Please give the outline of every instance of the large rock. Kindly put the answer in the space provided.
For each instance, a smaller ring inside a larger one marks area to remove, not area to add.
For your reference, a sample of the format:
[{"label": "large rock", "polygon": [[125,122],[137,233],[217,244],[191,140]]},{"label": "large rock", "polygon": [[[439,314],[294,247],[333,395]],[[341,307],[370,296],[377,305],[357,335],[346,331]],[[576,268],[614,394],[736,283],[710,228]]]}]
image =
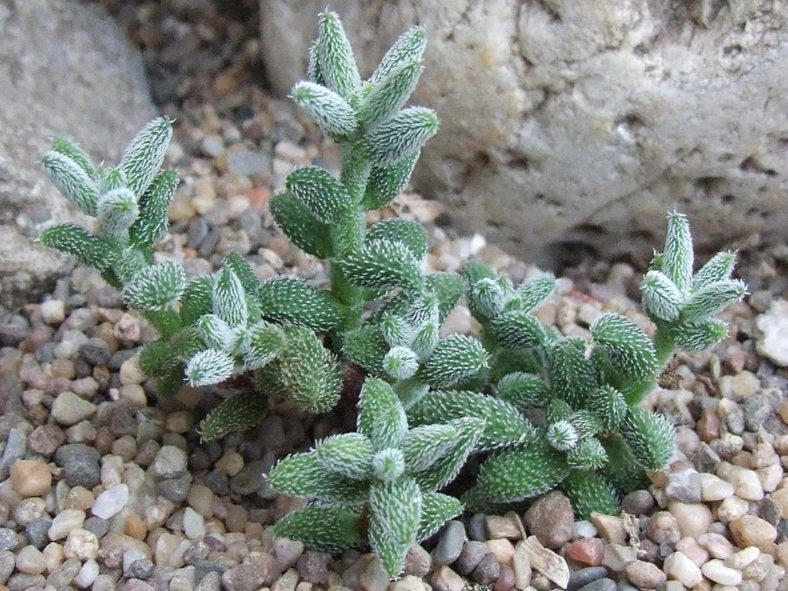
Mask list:
[{"label": "large rock", "polygon": [[[788,221],[785,193],[788,177],[788,6],[784,1],[751,0],[668,2],[641,0],[490,0],[486,2],[414,0],[335,0],[329,4],[340,13],[361,59],[362,74],[368,74],[389,44],[407,27],[418,22],[428,30],[427,68],[414,100],[439,110],[443,128],[425,152],[415,178],[417,188],[448,203],[455,224],[465,231],[480,230],[510,249],[548,262],[591,249],[608,258],[628,255],[641,263],[661,241],[666,210],[675,208],[690,215],[699,248],[706,249],[753,232],[782,233]],[[262,0],[262,44],[268,76],[276,91],[284,94],[304,72],[307,49],[316,32],[315,14],[327,4],[322,0]]]},{"label": "large rock", "polygon": [[138,128],[154,115],[140,56],[118,27],[99,5],[68,0],[0,0],[0,236],[0,305],[11,306],[33,300],[51,284],[51,280],[68,269],[64,258],[35,242],[42,228],[53,221],[70,221],[76,219],[75,210],[51,185],[40,166],[40,158],[53,135],[65,135],[75,139],[96,158],[111,160],[117,157]]}]

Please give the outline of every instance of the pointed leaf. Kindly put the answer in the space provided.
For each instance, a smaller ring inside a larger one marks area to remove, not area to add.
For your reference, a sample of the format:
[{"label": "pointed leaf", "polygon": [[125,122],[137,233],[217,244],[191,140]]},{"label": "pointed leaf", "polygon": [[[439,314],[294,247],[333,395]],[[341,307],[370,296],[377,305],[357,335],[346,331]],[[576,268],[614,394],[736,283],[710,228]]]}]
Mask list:
[{"label": "pointed leaf", "polygon": [[344,98],[327,87],[311,82],[302,81],[297,83],[292,90],[291,97],[296,104],[308,115],[312,118],[326,135],[336,141],[343,141],[355,132],[358,127],[358,121],[352,108]]},{"label": "pointed leaf", "polygon": [[327,468],[321,463],[314,451],[302,453],[294,454],[279,461],[273,468],[268,476],[271,486],[280,493],[347,505],[366,501],[368,484],[350,479]]},{"label": "pointed leaf", "polygon": [[739,280],[724,280],[707,284],[691,294],[681,311],[681,322],[695,322],[708,319],[724,309],[731,304],[741,300],[746,294],[747,287],[745,283]]},{"label": "pointed leaf", "polygon": [[597,373],[597,369],[592,361],[585,356],[586,342],[581,339],[572,338],[559,341],[549,350],[549,376],[553,392],[573,408],[580,408],[584,406],[589,396],[597,387],[599,380]]},{"label": "pointed leaf", "polygon": [[340,474],[354,480],[368,479],[372,473],[373,447],[368,438],[359,433],[346,433],[329,437],[317,443],[315,450],[316,455],[321,464],[330,471]]},{"label": "pointed leaf", "polygon": [[281,277],[276,277],[263,282],[257,290],[257,300],[260,306],[263,317],[273,321],[290,323],[304,326],[318,332],[327,332],[337,327],[342,319],[342,312],[338,303],[333,299],[328,291],[316,288],[297,278]]},{"label": "pointed leaf", "polygon": [[416,540],[422,513],[422,501],[421,492],[413,479],[401,479],[394,482],[375,484],[370,487],[370,510],[371,514],[369,535],[370,543],[378,555],[385,570],[391,578],[396,578],[402,571],[407,550]]},{"label": "pointed leaf", "polygon": [[437,272],[427,276],[425,282],[425,287],[437,297],[438,301],[439,315],[438,322],[442,324],[455,307],[463,293],[463,284],[462,279],[458,274],[443,272]]},{"label": "pointed leaf", "polygon": [[646,273],[640,287],[643,293],[643,306],[651,317],[670,322],[678,318],[684,298],[680,291],[669,277],[660,271],[651,269]]},{"label": "pointed leaf", "polygon": [[357,111],[359,122],[364,126],[370,128],[381,122],[386,121],[403,107],[416,87],[423,68],[420,60],[415,60],[404,64],[388,73],[385,77],[371,84],[362,98]]},{"label": "pointed leaf", "polygon": [[327,171],[322,168],[313,166],[300,168],[292,172],[287,176],[286,183],[287,190],[301,200],[320,221],[326,223],[333,223],[347,215],[352,205],[350,197],[343,184],[338,181]]},{"label": "pointed leaf", "polygon": [[729,279],[736,263],[737,251],[721,251],[715,255],[697,272],[693,278],[693,287],[697,289],[704,287],[712,283]]},{"label": "pointed leaf", "polygon": [[170,120],[166,117],[159,117],[148,123],[131,142],[124,153],[118,168],[125,174],[127,186],[139,198],[148,188],[162,165],[165,153],[172,135],[172,128]]},{"label": "pointed leaf", "polygon": [[405,157],[394,164],[386,166],[373,166],[369,175],[361,205],[368,210],[374,210],[384,208],[400,194],[406,187],[420,155],[420,151],[416,150],[413,154]]},{"label": "pointed leaf", "polygon": [[96,170],[88,154],[75,142],[63,137],[57,137],[52,140],[51,149],[69,158],[80,166],[87,174],[91,178],[95,175]]},{"label": "pointed leaf", "polygon": [[600,315],[592,324],[590,329],[594,342],[601,347],[607,354],[613,367],[624,375],[633,380],[644,379],[657,371],[658,364],[653,345],[642,329],[626,317],[613,313]]},{"label": "pointed leaf", "polygon": [[278,536],[303,542],[307,547],[338,554],[346,550],[360,546],[363,540],[360,533],[361,529],[361,520],[358,512],[342,507],[315,505],[308,505],[286,515],[275,524],[274,533]]},{"label": "pointed leaf", "polygon": [[258,392],[246,392],[231,397],[223,401],[206,416],[200,423],[199,432],[203,441],[211,441],[219,439],[232,432],[243,432],[257,425],[266,417],[268,409],[268,399]]},{"label": "pointed leaf", "polygon": [[395,116],[379,125],[369,132],[361,141],[361,149],[363,154],[373,162],[375,166],[390,166],[415,153],[432,137],[437,133],[439,125],[438,117],[433,110],[422,107],[409,107],[401,111]]},{"label": "pointed leaf", "polygon": [[327,10],[319,15],[317,50],[319,69],[320,74],[328,87],[343,97],[349,98],[361,84],[360,78],[351,47],[339,17],[336,13]]},{"label": "pointed leaf", "polygon": [[105,235],[114,236],[126,232],[137,218],[139,211],[137,198],[131,190],[125,187],[121,187],[103,194],[99,199],[97,207],[97,218],[101,228],[101,232]]},{"label": "pointed leaf", "polygon": [[604,476],[596,472],[573,470],[562,483],[561,487],[569,498],[577,518],[587,520],[591,518],[591,514],[595,512],[610,515],[617,515],[619,511],[618,494],[615,488],[606,480]]},{"label": "pointed leaf", "polygon": [[395,70],[410,62],[421,60],[426,46],[426,34],[423,28],[419,26],[415,26],[403,33],[386,53],[370,78],[370,83],[376,83],[381,80]]},{"label": "pointed leaf", "polygon": [[225,352],[215,349],[207,349],[196,354],[188,361],[185,372],[186,378],[191,386],[203,386],[216,384],[222,382],[232,376],[235,366],[235,362],[232,356]]},{"label": "pointed leaf", "polygon": [[440,341],[424,367],[424,376],[427,382],[434,388],[443,388],[455,385],[474,376],[481,370],[486,367],[489,359],[487,352],[479,341],[466,335],[452,334]]},{"label": "pointed leaf", "polygon": [[85,169],[68,155],[54,150],[44,155],[42,162],[44,168],[51,181],[66,198],[73,203],[84,213],[88,215],[95,215],[99,193],[97,184]]},{"label": "pointed leaf", "polygon": [[454,446],[457,435],[456,429],[449,424],[436,424],[417,427],[409,430],[402,442],[402,448],[407,471],[412,473],[427,469],[443,456]]},{"label": "pointed leaf", "polygon": [[383,361],[390,348],[384,337],[380,326],[376,324],[364,324],[357,328],[343,333],[342,353],[347,360],[361,367],[374,375],[381,375],[385,373]]},{"label": "pointed leaf", "polygon": [[158,242],[167,231],[168,227],[168,210],[173,198],[179,182],[178,174],[173,170],[166,170],[157,174],[148,188],[140,199],[140,213],[136,220],[129,230],[131,243],[138,246],[145,245],[150,246]]},{"label": "pointed leaf", "polygon": [[278,356],[285,344],[285,337],[281,329],[277,326],[264,321],[260,321],[253,326],[249,332],[249,343],[244,356],[244,361],[247,368],[252,370],[262,368]]},{"label": "pointed leaf", "polygon": [[624,419],[627,411],[627,403],[623,394],[614,388],[608,385],[603,385],[589,396],[588,407],[599,419],[604,430],[608,432],[612,432],[617,430]]},{"label": "pointed leaf", "polygon": [[357,421],[357,431],[372,440],[374,449],[378,450],[390,447],[397,447],[406,433],[408,426],[404,410],[400,401],[389,384],[377,378],[367,378],[362,388],[359,398],[359,409]]},{"label": "pointed leaf", "polygon": [[307,253],[323,259],[331,258],[333,252],[332,241],[329,227],[312,214],[308,207],[294,195],[286,192],[274,196],[270,202],[270,209],[275,221],[292,243]]},{"label": "pointed leaf", "polygon": [[665,247],[661,257],[661,269],[675,284],[679,290],[684,291],[690,287],[693,269],[693,261],[694,255],[688,220],[683,214],[674,212],[668,215],[668,226]]},{"label": "pointed leaf", "polygon": [[342,385],[342,370],[334,354],[327,350],[313,332],[306,328],[294,325],[283,327],[286,342],[279,356],[279,368],[284,382],[294,400],[306,410],[315,413],[326,412],[335,406],[340,396]]},{"label": "pointed leaf", "polygon": [[359,249],[338,261],[339,266],[349,281],[361,287],[380,288],[385,289],[399,287],[406,289],[420,289],[423,280],[419,262],[403,243],[382,239],[366,243]]},{"label": "pointed leaf", "polygon": [[193,323],[202,316],[211,312],[212,308],[211,294],[213,282],[211,277],[207,276],[201,276],[193,279],[188,282],[181,298],[181,306],[180,315],[185,325],[189,325]]},{"label": "pointed leaf", "polygon": [[368,231],[366,237],[366,241],[373,241],[381,239],[400,242],[406,246],[417,260],[421,259],[426,255],[428,244],[428,240],[426,231],[420,223],[413,221],[400,218],[391,218],[374,224]]},{"label": "pointed leaf", "polygon": [[543,347],[552,340],[549,333],[538,319],[529,313],[521,311],[502,312],[494,318],[490,324],[491,332],[503,347],[512,348],[530,348]]},{"label": "pointed leaf", "polygon": [[169,309],[180,297],[183,291],[185,282],[185,274],[181,264],[170,260],[157,265],[145,267],[138,271],[124,287],[122,294],[124,301],[130,306],[145,311],[159,311]]},{"label": "pointed leaf", "polygon": [[429,537],[435,533],[449,520],[459,515],[463,510],[463,504],[457,499],[453,497],[439,493],[422,491],[422,510],[421,519],[416,537],[416,541],[421,541]]},{"label": "pointed leaf", "polygon": [[713,319],[699,322],[682,323],[675,327],[672,331],[673,336],[676,346],[686,351],[703,351],[715,345],[727,337],[728,331],[728,327],[726,323],[717,319]]},{"label": "pointed leaf", "polygon": [[206,314],[198,319],[196,323],[196,327],[203,340],[208,347],[220,350],[229,350],[232,340],[232,330],[226,322],[214,314]]},{"label": "pointed leaf", "polygon": [[529,280],[521,284],[517,289],[514,298],[507,305],[507,310],[514,309],[529,312],[540,306],[551,294],[555,287],[555,277],[552,275],[544,275]]},{"label": "pointed leaf", "polygon": [[485,423],[483,419],[476,417],[465,417],[451,420],[447,424],[455,429],[457,434],[454,444],[449,451],[428,468],[412,475],[423,491],[433,491],[443,488],[455,479],[466,462],[470,454],[474,452],[485,428]]},{"label": "pointed leaf", "polygon": [[621,427],[621,433],[636,460],[640,465],[649,470],[655,470],[665,467],[670,461],[675,451],[676,445],[676,434],[671,424],[662,416],[637,408],[629,408],[627,415]]},{"label": "pointed leaf", "polygon": [[76,257],[82,263],[100,270],[106,269],[115,263],[120,257],[119,251],[107,240],[94,236],[81,227],[74,224],[59,224],[46,228],[41,235],[41,242],[45,245]]},{"label": "pointed leaf", "polygon": [[511,404],[521,411],[528,409],[544,407],[547,403],[550,393],[546,383],[537,375],[524,372],[513,372],[503,376],[496,385],[498,398]]}]

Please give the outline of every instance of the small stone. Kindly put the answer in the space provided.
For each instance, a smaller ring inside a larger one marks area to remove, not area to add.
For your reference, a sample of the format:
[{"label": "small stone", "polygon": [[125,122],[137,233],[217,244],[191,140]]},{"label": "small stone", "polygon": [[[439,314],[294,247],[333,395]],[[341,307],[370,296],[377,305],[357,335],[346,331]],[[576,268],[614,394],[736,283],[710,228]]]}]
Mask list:
[{"label": "small stone", "polygon": [[726,566],[742,571],[749,565],[759,558],[762,552],[755,546],[751,546],[734,553],[731,556],[726,562]]},{"label": "small stone", "polygon": [[277,562],[278,571],[284,571],[295,565],[299,557],[303,553],[304,547],[303,542],[284,538],[276,538],[274,542],[274,551]]},{"label": "small stone", "polygon": [[140,369],[138,362],[139,356],[135,355],[122,363],[119,372],[119,376],[121,385],[142,384],[148,376]]},{"label": "small stone", "polygon": [[222,582],[225,588],[235,591],[254,591],[260,587],[272,583],[277,575],[276,570],[276,562],[273,556],[257,552],[253,552],[247,556],[242,564],[233,567],[225,571],[222,575]]},{"label": "small stone", "polygon": [[15,557],[12,551],[6,550],[2,550],[0,553],[0,585],[3,585],[9,578],[15,567]]},{"label": "small stone", "polygon": [[519,589],[524,589],[531,584],[532,571],[528,555],[528,551],[523,542],[518,542],[515,547],[515,552],[512,563],[515,579],[515,586]]},{"label": "small stone", "polygon": [[92,416],[96,411],[96,406],[88,401],[82,399],[70,391],[63,391],[56,397],[51,409],[51,415],[54,420],[61,425],[70,426],[74,425]]},{"label": "small stone", "polygon": [[742,580],[742,576],[741,572],[726,566],[721,560],[716,559],[712,559],[701,567],[702,574],[713,582],[728,586],[735,586],[740,584]]},{"label": "small stone", "polygon": [[665,494],[672,500],[688,503],[696,503],[701,501],[701,485],[698,472],[692,467],[684,467],[683,469],[668,472],[667,482],[665,488]]},{"label": "small stone", "polygon": [[49,542],[48,532],[52,522],[50,519],[44,518],[37,518],[30,522],[25,529],[25,532],[31,545],[41,549]]},{"label": "small stone", "polygon": [[151,560],[143,557],[132,561],[129,563],[128,568],[124,569],[124,572],[130,577],[146,580],[152,576],[155,570],[155,566]]},{"label": "small stone", "polygon": [[512,561],[514,553],[514,547],[508,539],[504,538],[497,538],[499,539],[488,540],[486,543],[489,551],[494,554],[497,561],[503,564],[508,564]]},{"label": "small stone", "polygon": [[637,551],[631,546],[626,546],[618,544],[608,544],[605,549],[602,565],[615,572],[623,572],[628,564],[637,559]]},{"label": "small stone", "polygon": [[230,477],[232,477],[239,473],[244,468],[244,462],[243,457],[237,452],[231,451],[224,454],[216,463],[216,468]]},{"label": "small stone", "polygon": [[420,544],[413,544],[409,548],[405,558],[404,573],[410,575],[422,578],[426,576],[430,570],[432,565],[432,559],[429,553]]},{"label": "small stone", "polygon": [[569,591],[574,591],[594,581],[604,577],[609,573],[605,567],[595,566],[576,570],[571,573],[566,589]]},{"label": "small stone", "polygon": [[624,527],[623,520],[619,517],[612,516],[594,512],[591,515],[591,520],[602,538],[609,542],[622,545],[626,543],[627,537],[626,531]]},{"label": "small stone", "polygon": [[727,523],[744,515],[749,511],[749,503],[746,501],[735,496],[731,496],[723,500],[717,507],[716,514],[718,519],[723,523]]},{"label": "small stone", "polygon": [[52,480],[52,475],[46,463],[35,460],[28,460],[18,459],[11,466],[10,474],[13,488],[20,495],[24,497],[34,497],[46,495],[51,488]]},{"label": "small stone", "polygon": [[98,576],[100,571],[99,565],[96,561],[91,559],[86,561],[82,566],[73,581],[76,586],[82,589],[90,587],[94,582]]},{"label": "small stone", "polygon": [[149,468],[149,472],[161,478],[173,478],[184,473],[187,469],[188,457],[185,451],[177,447],[169,445],[164,445],[159,450]]},{"label": "small stone", "polygon": [[724,560],[728,559],[734,553],[734,548],[730,541],[721,535],[716,533],[706,533],[698,538],[698,543],[710,553],[713,557]]},{"label": "small stone", "polygon": [[53,424],[47,424],[36,427],[28,437],[27,444],[31,451],[48,458],[65,442],[65,434],[61,428]]},{"label": "small stone", "polygon": [[625,571],[630,581],[642,589],[655,589],[665,583],[667,577],[655,564],[648,562],[637,560],[627,565]]},{"label": "small stone", "polygon": [[157,486],[158,491],[161,496],[176,503],[181,503],[187,499],[190,488],[190,483],[188,477],[185,475],[177,478],[165,479],[160,481]]},{"label": "small stone", "polygon": [[525,513],[524,518],[528,531],[535,535],[542,545],[548,548],[560,548],[571,538],[573,530],[574,516],[571,503],[565,495],[559,491],[553,491],[539,498]]},{"label": "small stone", "polygon": [[204,536],[206,531],[205,524],[203,516],[196,512],[191,507],[187,507],[184,511],[183,520],[184,533],[188,538],[193,540],[198,539]]},{"label": "small stone", "polygon": [[134,512],[127,515],[124,524],[124,532],[128,535],[139,540],[144,540],[147,534],[147,528],[142,518]]},{"label": "small stone", "polygon": [[602,578],[587,584],[582,587],[577,591],[616,591],[617,587],[615,581],[609,578]]},{"label": "small stone", "polygon": [[719,501],[734,495],[734,489],[733,485],[712,474],[704,473],[700,473],[701,495],[702,502]]},{"label": "small stone", "polygon": [[676,551],[683,553],[684,556],[692,561],[695,565],[699,567],[709,559],[709,553],[693,538],[682,538],[675,546]]},{"label": "small stone", "polygon": [[762,333],[761,337],[756,339],[756,348],[758,352],[768,358],[774,363],[782,367],[788,367],[788,342],[783,335],[788,334],[788,301],[782,298],[774,300],[766,313],[759,315],[756,319],[756,325]]},{"label": "small stone", "polygon": [[437,544],[433,553],[433,563],[440,565],[445,565],[452,564],[460,555],[466,537],[464,523],[454,520],[450,520],[446,525],[441,533]]},{"label": "small stone", "polygon": [[713,520],[710,509],[705,505],[698,503],[683,503],[675,501],[668,504],[669,510],[676,518],[679,528],[682,537],[692,537],[696,538],[707,531]]},{"label": "small stone", "polygon": [[535,536],[530,536],[522,542],[526,550],[531,567],[544,575],[560,587],[566,588],[569,578],[569,570],[565,560],[554,552],[543,547]]},{"label": "small stone", "polygon": [[740,548],[744,548],[748,546],[755,546],[764,551],[770,551],[777,537],[777,532],[776,528],[764,520],[753,515],[745,515],[730,522],[729,526],[733,540]]},{"label": "small stone", "polygon": [[604,554],[604,542],[598,538],[588,538],[575,541],[567,547],[567,556],[573,560],[582,564],[593,566],[601,565]]},{"label": "small stone", "polygon": [[43,302],[39,307],[42,319],[46,324],[53,325],[58,325],[65,320],[65,303],[61,300],[54,299]]},{"label": "small stone", "polygon": [[648,490],[637,490],[626,495],[622,500],[621,509],[625,512],[636,516],[648,514],[653,510],[655,502],[653,496]]},{"label": "small stone", "polygon": [[11,528],[0,527],[0,551],[15,550],[21,543],[18,535]]},{"label": "small stone", "polygon": [[664,567],[664,571],[668,576],[682,583],[686,588],[691,588],[698,584],[702,581],[703,577],[701,570],[696,564],[680,551],[677,551],[668,556],[665,560]]},{"label": "small stone", "polygon": [[485,526],[488,539],[507,538],[515,540],[522,538],[522,532],[513,515],[504,516],[494,515],[485,516]]},{"label": "small stone", "polygon": [[454,567],[458,573],[464,576],[469,575],[489,552],[489,549],[486,543],[471,540],[465,543],[454,565]]},{"label": "small stone", "polygon": [[494,554],[488,553],[481,561],[473,571],[471,577],[473,580],[481,584],[490,584],[498,578],[500,574],[500,565]]},{"label": "small stone", "polygon": [[129,500],[129,487],[125,484],[117,484],[101,493],[95,501],[92,507],[92,514],[103,519],[108,519],[119,512],[125,507]]},{"label": "small stone", "polygon": [[66,537],[71,531],[82,527],[85,519],[85,512],[80,510],[72,509],[65,509],[55,516],[48,532],[48,536],[50,540],[55,541]]},{"label": "small stone", "polygon": [[125,402],[135,407],[144,408],[148,403],[145,391],[141,385],[137,384],[129,384],[123,385],[118,389],[118,401]]},{"label": "small stone", "polygon": [[672,513],[665,511],[660,511],[652,516],[648,523],[648,535],[651,540],[658,544],[665,544],[672,545],[679,541],[681,537],[677,520]]},{"label": "small stone", "polygon": [[99,550],[99,541],[95,534],[87,530],[79,528],[70,531],[64,546],[64,556],[67,558],[77,558],[82,561],[96,558]]},{"label": "small stone", "polygon": [[432,585],[435,591],[463,591],[465,588],[465,581],[462,577],[447,566],[444,565],[439,567],[435,572],[431,580]]},{"label": "small stone", "polygon": [[83,525],[83,528],[94,533],[98,539],[102,538],[109,532],[109,522],[94,516],[88,517]]},{"label": "small stone", "polygon": [[20,550],[16,558],[16,569],[23,573],[36,575],[43,573],[46,568],[46,561],[42,552],[33,546],[29,545]]},{"label": "small stone", "polygon": [[501,564],[499,574],[492,591],[509,591],[515,586],[515,578],[513,568],[506,564]]},{"label": "small stone", "polygon": [[764,497],[764,493],[762,485],[756,473],[752,470],[735,467],[725,479],[733,485],[736,496],[742,499],[753,501],[759,501]]},{"label": "small stone", "polygon": [[168,591],[193,591],[195,580],[195,566],[186,566],[175,571],[168,587]]},{"label": "small stone", "polygon": [[190,487],[187,498],[189,505],[204,518],[209,519],[213,516],[214,493],[207,487],[201,484],[195,484]]}]

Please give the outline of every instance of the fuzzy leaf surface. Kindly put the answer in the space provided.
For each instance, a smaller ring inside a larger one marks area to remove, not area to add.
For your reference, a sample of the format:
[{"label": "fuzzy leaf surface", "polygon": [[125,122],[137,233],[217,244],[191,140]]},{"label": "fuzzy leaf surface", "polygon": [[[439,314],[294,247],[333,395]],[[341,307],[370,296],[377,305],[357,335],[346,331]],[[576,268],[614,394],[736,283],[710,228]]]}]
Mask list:
[{"label": "fuzzy leaf surface", "polygon": [[270,209],[275,221],[293,244],[308,254],[324,259],[331,258],[333,251],[332,240],[329,226],[320,221],[301,200],[291,193],[287,192],[275,195],[270,202]]},{"label": "fuzzy leaf surface", "polygon": [[681,291],[687,290],[691,284],[694,256],[693,246],[688,222],[685,215],[674,212],[668,215],[668,226],[665,247],[661,257],[662,270],[675,284]]},{"label": "fuzzy leaf surface", "polygon": [[58,151],[53,150],[44,155],[42,162],[44,169],[52,182],[64,196],[78,207],[80,211],[88,215],[95,216],[99,194],[97,184],[80,164],[67,155]]},{"label": "fuzzy leaf surface", "polygon": [[378,166],[390,166],[415,153],[432,137],[438,132],[439,121],[434,111],[423,107],[410,107],[400,111],[397,115],[375,127],[362,140],[360,145],[363,154]]},{"label": "fuzzy leaf surface", "polygon": [[303,326],[318,332],[325,332],[336,328],[342,320],[342,312],[340,306],[326,290],[318,289],[297,278],[281,277],[276,277],[263,282],[257,290],[257,299],[264,317],[273,321],[291,323]]},{"label": "fuzzy leaf surface", "polygon": [[287,176],[286,183],[287,190],[303,202],[314,216],[324,223],[333,223],[344,216],[352,205],[350,197],[343,184],[336,180],[328,171],[319,167],[312,166],[300,168],[292,172]]},{"label": "fuzzy leaf surface", "polygon": [[374,210],[384,208],[404,190],[408,183],[416,163],[420,155],[420,150],[416,150],[414,153],[393,164],[386,166],[373,166],[370,172],[362,202],[363,207],[368,210]]},{"label": "fuzzy leaf surface", "polygon": [[145,311],[159,311],[169,309],[180,297],[183,291],[185,283],[185,274],[182,265],[174,261],[166,261],[160,264],[145,267],[138,271],[125,286],[122,293],[124,301],[130,306]]},{"label": "fuzzy leaf surface", "polygon": [[424,368],[424,376],[427,382],[434,388],[443,388],[451,386],[474,376],[481,370],[486,367],[489,359],[486,351],[479,341],[466,335],[454,334],[448,336],[439,342],[432,353]]},{"label": "fuzzy leaf surface", "polygon": [[456,431],[457,435],[453,447],[444,455],[428,468],[413,475],[419,485],[423,491],[434,491],[442,488],[454,480],[466,462],[470,454],[474,452],[485,428],[485,421],[477,417],[464,417],[448,421],[448,425],[452,426]]},{"label": "fuzzy leaf surface", "polygon": [[350,97],[360,85],[361,81],[352,50],[339,17],[336,13],[327,10],[318,15],[318,30],[317,53],[320,74],[328,87],[346,99]]},{"label": "fuzzy leaf surface", "polygon": [[84,264],[100,270],[106,269],[115,263],[119,258],[120,254],[114,245],[105,239],[94,236],[78,225],[72,224],[58,224],[45,229],[41,235],[41,242],[50,247],[74,256]]},{"label": "fuzzy leaf surface", "polygon": [[395,70],[410,62],[421,60],[427,43],[426,34],[423,28],[419,26],[414,26],[401,35],[386,53],[370,78],[370,83],[376,83],[381,80]]},{"label": "fuzzy leaf surface", "polygon": [[348,280],[361,287],[388,289],[398,287],[406,289],[417,289],[421,287],[422,281],[422,275],[419,263],[408,247],[401,242],[382,239],[366,243],[359,249],[340,259],[338,263]]},{"label": "fuzzy leaf surface", "polygon": [[327,87],[311,82],[301,81],[294,86],[291,95],[294,102],[308,115],[312,118],[326,135],[336,141],[343,141],[358,129],[358,120],[353,110],[347,101],[341,96]]},{"label": "fuzzy leaf surface", "polygon": [[586,358],[585,354],[586,342],[581,339],[564,339],[553,345],[548,353],[550,382],[553,392],[573,408],[582,408],[598,384],[597,369],[592,361]]},{"label": "fuzzy leaf surface", "polygon": [[172,127],[170,121],[167,117],[159,117],[148,123],[137,135],[128,146],[122,157],[118,167],[125,175],[127,185],[137,197],[141,196],[148,188],[162,165],[165,153],[172,135]]},{"label": "fuzzy leaf surface", "polygon": [[315,450],[316,455],[321,464],[330,471],[335,472],[353,480],[362,480],[370,477],[372,472],[373,447],[369,439],[360,433],[346,433],[329,437],[318,443]]},{"label": "fuzzy leaf surface", "polygon": [[396,578],[403,569],[405,557],[408,549],[416,540],[422,513],[422,499],[420,489],[413,479],[404,478],[393,482],[376,484],[370,486],[370,510],[371,514],[369,535],[370,543],[377,553],[389,577]]},{"label": "fuzzy leaf surface", "polygon": [[321,463],[314,451],[294,454],[279,461],[272,469],[269,475],[269,482],[274,489],[284,494],[295,496],[300,496],[332,503],[339,503],[347,505],[360,503],[366,500],[368,485],[358,481],[350,479],[327,468]]},{"label": "fuzzy leaf surface", "polygon": [[223,401],[206,416],[200,423],[199,432],[203,441],[210,441],[218,439],[232,432],[243,432],[257,425],[266,417],[268,408],[268,399],[259,392],[246,392],[234,396]]},{"label": "fuzzy leaf surface", "polygon": [[458,499],[444,494],[433,492],[426,492],[422,491],[422,511],[421,518],[416,536],[416,542],[421,541],[429,537],[435,533],[449,520],[462,513],[464,506]]},{"label": "fuzzy leaf surface", "polygon": [[665,467],[670,461],[675,451],[676,443],[676,434],[672,425],[662,416],[637,408],[629,408],[625,419],[621,427],[621,433],[635,460],[647,470],[655,470]]},{"label": "fuzzy leaf surface", "polygon": [[605,350],[614,369],[633,380],[644,379],[658,370],[658,364],[653,345],[642,329],[626,317],[613,313],[601,314],[592,324],[590,328],[593,341]]},{"label": "fuzzy leaf surface", "polygon": [[366,236],[366,240],[373,241],[381,239],[400,242],[406,246],[417,260],[421,259],[426,255],[428,244],[428,240],[426,230],[420,223],[413,221],[400,218],[391,218],[374,224],[368,231]]},{"label": "fuzzy leaf surface", "polygon": [[307,547],[333,553],[340,553],[346,550],[360,546],[362,542],[360,517],[358,512],[342,507],[319,505],[308,505],[284,516],[274,527],[274,531],[277,536],[303,542]]},{"label": "fuzzy leaf surface", "polygon": [[616,515],[619,511],[618,493],[614,487],[600,474],[596,472],[573,470],[562,483],[561,487],[570,499],[577,518],[585,520],[590,519],[592,511],[609,515]]},{"label": "fuzzy leaf surface", "polygon": [[340,396],[342,384],[342,370],[335,356],[325,348],[319,339],[307,328],[293,325],[282,328],[287,341],[279,357],[279,367],[284,382],[293,398],[306,410],[316,413],[326,412],[335,406]]},{"label": "fuzzy leaf surface", "polygon": [[357,419],[357,431],[371,440],[375,451],[390,447],[398,447],[407,432],[408,425],[404,410],[400,401],[390,385],[382,380],[375,378],[367,378],[362,388],[359,399],[359,411]]},{"label": "fuzzy leaf surface", "polygon": [[129,229],[130,241],[132,245],[141,246],[151,246],[158,242],[167,231],[168,227],[168,210],[173,198],[179,182],[177,173],[173,170],[166,170],[158,173],[154,178],[151,184],[140,199],[140,214]]}]

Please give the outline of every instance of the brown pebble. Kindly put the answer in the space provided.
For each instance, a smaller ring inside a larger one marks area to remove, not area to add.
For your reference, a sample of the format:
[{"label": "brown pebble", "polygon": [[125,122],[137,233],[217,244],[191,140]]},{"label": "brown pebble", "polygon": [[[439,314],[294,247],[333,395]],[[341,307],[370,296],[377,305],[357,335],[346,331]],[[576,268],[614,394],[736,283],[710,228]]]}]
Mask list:
[{"label": "brown pebble", "polygon": [[126,517],[124,530],[126,534],[138,540],[144,540],[147,535],[147,528],[141,517],[135,513],[131,513]]},{"label": "brown pebble", "polygon": [[580,563],[592,566],[597,566],[601,564],[604,556],[604,542],[599,538],[588,538],[575,541],[567,547],[567,556]]},{"label": "brown pebble", "polygon": [[27,460],[19,459],[13,463],[10,469],[12,485],[15,491],[23,497],[33,497],[42,496],[50,491],[52,483],[52,475],[46,463],[35,460]]},{"label": "brown pebble", "polygon": [[493,587],[494,591],[508,591],[514,587],[515,581],[514,570],[508,565],[501,565],[500,570],[500,574]]},{"label": "brown pebble", "polygon": [[755,546],[765,552],[772,552],[777,535],[777,530],[770,524],[761,518],[748,514],[735,519],[730,522],[729,526],[734,542],[741,548],[745,548],[749,546]]}]

